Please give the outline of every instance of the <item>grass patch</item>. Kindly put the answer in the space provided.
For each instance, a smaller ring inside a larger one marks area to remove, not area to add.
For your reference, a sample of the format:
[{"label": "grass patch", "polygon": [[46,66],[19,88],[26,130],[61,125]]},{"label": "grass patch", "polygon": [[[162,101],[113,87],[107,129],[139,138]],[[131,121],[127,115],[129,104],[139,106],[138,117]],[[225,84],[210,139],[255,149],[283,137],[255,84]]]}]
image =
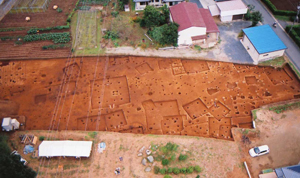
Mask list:
[{"label": "grass patch", "polygon": [[296,74],[299,79],[300,79],[300,73],[294,65],[294,64],[290,62],[288,63],[292,69]]},{"label": "grass patch", "polygon": [[268,110],[273,111],[277,113],[278,114],[288,110],[291,110],[296,108],[300,108],[300,102],[294,102],[296,103],[292,103],[276,106],[268,108],[270,109]]},{"label": "grass patch", "polygon": [[286,21],[291,21],[291,16],[285,16],[279,15],[275,15],[275,18],[279,20]]},{"label": "grass patch", "polygon": [[252,117],[254,121],[257,119],[257,114],[256,114],[259,109],[256,109],[251,111],[252,113]]},{"label": "grass patch", "polygon": [[90,132],[88,133],[89,137],[94,138],[96,138],[97,134],[97,132]]},{"label": "grass patch", "polygon": [[278,57],[274,59],[262,62],[257,65],[261,66],[271,66],[277,68],[281,68],[287,63],[283,56],[279,57]]}]

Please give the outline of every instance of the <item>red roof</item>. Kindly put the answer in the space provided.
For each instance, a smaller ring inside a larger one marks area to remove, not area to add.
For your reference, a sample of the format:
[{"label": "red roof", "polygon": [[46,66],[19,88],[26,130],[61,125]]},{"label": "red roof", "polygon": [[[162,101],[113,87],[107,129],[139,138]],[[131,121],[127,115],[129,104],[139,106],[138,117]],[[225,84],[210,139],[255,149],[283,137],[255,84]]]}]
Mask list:
[{"label": "red roof", "polygon": [[207,33],[210,33],[219,32],[219,30],[209,10],[208,9],[200,8],[199,9],[199,10],[203,18],[207,29],[206,30]]},{"label": "red roof", "polygon": [[183,2],[171,7],[170,6],[170,11],[173,21],[179,25],[178,31],[181,31],[188,28],[193,27],[206,27],[205,23],[201,14],[198,9],[197,4],[193,3]]}]

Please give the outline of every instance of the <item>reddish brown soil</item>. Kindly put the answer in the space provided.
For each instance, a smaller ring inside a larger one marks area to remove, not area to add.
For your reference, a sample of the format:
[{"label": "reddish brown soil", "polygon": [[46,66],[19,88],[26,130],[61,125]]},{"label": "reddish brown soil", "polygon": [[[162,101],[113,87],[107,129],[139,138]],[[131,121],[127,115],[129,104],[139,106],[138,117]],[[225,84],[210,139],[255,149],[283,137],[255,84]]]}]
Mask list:
[{"label": "reddish brown soil", "polygon": [[[0,28],[22,27],[37,27],[41,28],[57,26],[66,25],[66,21],[67,17],[66,13],[70,13],[75,6],[77,0],[63,0],[65,1],[57,0],[52,0],[49,5],[47,10],[45,12],[37,13],[27,13],[11,14],[7,14],[0,22]],[[52,9],[53,5],[57,5],[63,10],[60,14],[55,10]],[[24,18],[28,16],[31,18],[30,22],[26,22]]]},{"label": "reddish brown soil", "polygon": [[266,104],[292,99],[300,95],[300,85],[294,74],[288,66],[281,69],[233,64],[229,63],[157,58],[135,57],[101,57],[97,64],[97,58],[93,57],[82,58],[21,61],[12,61],[4,64],[0,69],[0,81],[1,87],[0,99],[7,99],[16,102],[20,105],[19,114],[27,117],[26,129],[83,130],[92,130],[156,134],[167,134],[188,135],[232,139],[231,127],[252,128],[251,110]]},{"label": "reddish brown soil", "polygon": [[297,11],[297,8],[298,0],[283,0],[285,1],[281,0],[270,0],[276,7],[279,10],[284,10]]}]

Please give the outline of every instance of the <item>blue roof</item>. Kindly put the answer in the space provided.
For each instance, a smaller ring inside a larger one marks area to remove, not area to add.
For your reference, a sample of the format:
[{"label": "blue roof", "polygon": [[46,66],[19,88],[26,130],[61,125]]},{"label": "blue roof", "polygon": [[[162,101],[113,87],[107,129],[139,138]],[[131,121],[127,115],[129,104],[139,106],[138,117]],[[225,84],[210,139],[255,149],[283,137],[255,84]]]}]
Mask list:
[{"label": "blue roof", "polygon": [[243,31],[249,39],[253,45],[256,49],[259,54],[267,53],[269,52],[281,50],[287,48],[285,45],[269,25],[264,25],[260,26],[243,29]]}]

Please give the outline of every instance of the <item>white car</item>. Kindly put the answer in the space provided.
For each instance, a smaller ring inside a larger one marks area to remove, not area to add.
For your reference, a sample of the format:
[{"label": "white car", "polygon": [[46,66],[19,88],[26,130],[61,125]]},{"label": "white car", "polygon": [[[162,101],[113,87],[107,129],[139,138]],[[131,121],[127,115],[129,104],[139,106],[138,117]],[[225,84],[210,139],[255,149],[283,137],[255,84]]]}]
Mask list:
[{"label": "white car", "polygon": [[255,157],[267,154],[269,153],[269,147],[266,145],[261,145],[263,146],[255,147],[249,150],[249,153],[251,157]]}]

